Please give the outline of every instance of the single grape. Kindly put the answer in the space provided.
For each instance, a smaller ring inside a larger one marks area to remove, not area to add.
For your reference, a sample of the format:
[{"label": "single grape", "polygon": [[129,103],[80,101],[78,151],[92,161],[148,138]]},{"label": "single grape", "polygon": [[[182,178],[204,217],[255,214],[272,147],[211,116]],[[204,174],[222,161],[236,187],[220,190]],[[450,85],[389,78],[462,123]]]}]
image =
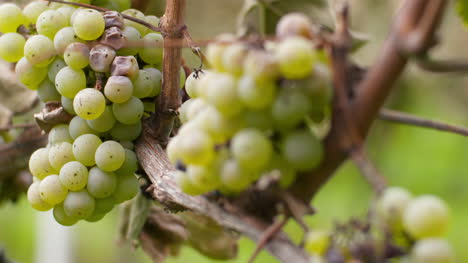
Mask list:
[{"label": "single grape", "polygon": [[15,68],[15,72],[17,77],[20,81],[22,83],[31,89],[36,89],[39,84],[44,80],[47,75],[47,68],[36,67],[32,64],[24,57],[22,57],[16,64]]},{"label": "single grape", "polygon": [[153,67],[146,67],[142,70],[150,73],[149,75],[153,84],[153,88],[151,92],[148,97],[155,97],[159,95],[161,91],[162,81],[162,73],[157,69]]},{"label": "single grape", "polygon": [[450,245],[446,240],[440,239],[430,238],[432,239],[424,239],[417,242],[414,246],[411,253],[411,257],[412,263],[452,263],[456,262],[454,253],[453,249]]},{"label": "single grape", "polygon": [[105,86],[104,91],[106,98],[115,103],[123,103],[127,101],[131,98],[134,91],[134,87],[130,79],[124,76],[110,76]]},{"label": "single grape", "polygon": [[430,195],[425,195],[412,199],[408,204],[403,214],[403,224],[404,228],[413,238],[418,239],[430,237],[438,237],[444,234],[447,230],[449,218],[449,212],[445,203],[438,197]]},{"label": "single grape", "polygon": [[[223,63],[223,55],[225,51],[227,44],[221,43],[212,43],[207,46],[206,53],[205,52],[210,67],[219,72],[223,72],[225,71]],[[236,37],[234,35],[230,34],[224,34],[219,36],[215,38],[221,42],[226,41],[235,41]]]},{"label": "single grape", "polygon": [[195,119],[200,113],[210,106],[206,101],[200,98],[197,98],[188,100],[181,106],[180,111],[180,116],[182,121],[185,122]]},{"label": "single grape", "polygon": [[78,116],[76,116],[70,121],[69,126],[69,131],[70,135],[74,140],[81,135],[86,134],[96,134],[97,132],[92,129],[88,124],[87,121]]},{"label": "single grape", "polygon": [[[48,69],[48,79],[53,83],[55,83],[55,79],[58,72],[63,68],[67,66],[64,60],[61,58],[57,56],[56,56],[53,61],[49,64]],[[54,88],[55,90],[55,87]]]},{"label": "single grape", "polygon": [[131,56],[118,56],[112,61],[111,70],[111,75],[114,76],[126,76],[131,79],[133,80],[138,76],[139,72],[139,68],[138,63],[135,57]]},{"label": "single grape", "polygon": [[[145,35],[146,34],[148,29],[143,25],[127,19],[124,20],[124,25],[132,27],[138,30],[141,35]],[[145,15],[140,11],[136,9],[130,9],[122,11],[122,14],[130,16],[144,21],[145,19]]]},{"label": "single grape", "polygon": [[49,161],[49,149],[47,148],[41,148],[32,153],[32,154],[29,160],[29,169],[32,175],[38,178],[38,179],[42,179],[47,176],[58,172],[51,166],[51,165]]},{"label": "single grape", "polygon": [[72,161],[65,164],[60,170],[59,178],[62,185],[71,191],[79,191],[83,189],[87,185],[88,181],[88,170],[85,165],[78,161]]},{"label": "single grape", "polygon": [[28,60],[31,63],[36,66],[41,67],[46,66],[51,63],[56,53],[53,43],[50,39],[42,35],[34,35],[27,40],[24,46],[24,55]]},{"label": "single grape", "polygon": [[113,61],[116,56],[116,51],[112,48],[108,46],[99,44],[95,46],[90,50],[90,56],[89,60],[90,66],[94,71],[99,72],[109,72]]},{"label": "single grape", "polygon": [[102,198],[96,198],[95,201],[95,208],[94,213],[103,213],[105,214],[111,211],[114,207],[116,203],[115,198],[112,196],[108,196],[110,197]]},{"label": "single grape", "polygon": [[273,154],[267,169],[266,170],[266,174],[271,175],[278,175],[279,177],[279,185],[284,188],[288,188],[295,181],[296,177],[296,172],[291,166],[285,159],[283,156],[277,153],[273,153]]},{"label": "single grape", "polygon": [[73,101],[73,108],[77,115],[84,119],[88,120],[92,120],[97,118],[104,112],[106,105],[105,97],[101,92],[95,89],[91,88],[87,88],[78,92],[75,97]]},{"label": "single grape", "polygon": [[204,165],[208,163],[213,160],[214,156],[214,144],[212,140],[208,134],[200,130],[194,129],[189,133],[185,134],[180,137],[180,141],[178,143],[180,155],[182,161],[187,164],[200,165]]},{"label": "single grape", "polygon": [[274,56],[264,51],[253,50],[249,52],[244,62],[244,73],[251,76],[255,79],[260,80],[273,80],[277,78],[279,73],[278,63]]},{"label": "single grape", "polygon": [[149,64],[153,64],[160,65],[162,62],[162,58],[163,52],[162,45],[163,39],[160,33],[150,33],[146,35],[141,39],[144,41],[144,47],[139,51],[139,55],[141,59],[145,62]]},{"label": "single grape", "polygon": [[[158,27],[160,22],[160,19],[158,17],[153,15],[148,15],[150,16],[145,16],[145,19],[144,20],[148,23],[155,27]],[[148,28],[147,31],[150,32],[155,32],[153,31],[152,30]]]},{"label": "single grape", "polygon": [[39,97],[41,101],[45,102],[54,101],[60,101],[61,99],[61,95],[56,91],[55,86],[52,82],[47,79],[43,80],[45,81],[42,81],[37,90],[38,96]]},{"label": "single grape", "polygon": [[79,220],[72,217],[71,217],[66,214],[64,209],[63,204],[59,205],[56,205],[53,210],[53,214],[55,221],[64,226],[71,226],[77,223],[78,221]]},{"label": "single grape", "polygon": [[112,196],[114,197],[116,203],[121,203],[125,201],[129,200],[135,197],[137,194],[139,190],[139,183],[137,178],[134,174],[130,174],[132,175],[118,176],[117,180],[117,184],[114,192]]},{"label": "single grape", "polygon": [[18,27],[23,24],[26,23],[26,18],[23,14],[20,8],[16,5],[12,3],[2,3],[0,6],[0,32],[4,33],[15,32],[16,32]]},{"label": "single grape", "polygon": [[192,183],[190,179],[185,172],[179,171],[174,171],[172,174],[174,180],[180,189],[187,194],[192,195],[199,195],[205,193],[205,191],[204,190],[197,187],[193,184]]},{"label": "single grape", "polygon": [[286,135],[281,142],[281,146],[282,154],[289,164],[295,169],[299,171],[308,171],[314,168],[319,164],[322,159],[323,155],[323,148],[320,142],[313,133],[307,130],[297,130]]},{"label": "single grape", "polygon": [[119,143],[126,149],[133,150],[134,148],[134,143],[130,141],[120,141]]},{"label": "single grape", "polygon": [[95,154],[95,158],[96,164],[100,169],[107,172],[111,172],[116,170],[120,168],[123,164],[125,160],[125,151],[123,147],[117,142],[113,141],[106,141],[101,144],[97,149]]},{"label": "single grape", "polygon": [[117,178],[113,172],[107,172],[103,171],[97,167],[90,168],[88,180],[87,189],[90,195],[96,198],[103,198],[108,197],[112,195],[116,188],[117,182]]},{"label": "single grape", "polygon": [[278,23],[276,27],[276,35],[281,38],[293,36],[301,36],[307,38],[312,38],[313,34],[313,29],[311,20],[305,15],[301,13],[289,13],[282,17]]},{"label": "single grape", "polygon": [[90,51],[89,47],[85,44],[79,42],[75,42],[68,45],[64,52],[64,59],[68,66],[69,66],[74,69],[81,69],[85,67],[89,64],[89,55]]},{"label": "single grape", "polygon": [[246,127],[253,128],[263,131],[268,131],[273,129],[273,120],[271,115],[271,111],[269,108],[262,110],[253,110],[245,111],[241,114],[244,120],[244,124]]},{"label": "single grape", "polygon": [[233,156],[242,167],[253,171],[257,171],[265,167],[268,163],[272,155],[273,149],[272,143],[270,141],[266,136],[259,131],[254,129],[249,128],[240,131],[232,138],[231,143],[231,152]]},{"label": "single grape", "polygon": [[329,246],[330,246],[330,236],[328,232],[320,230],[316,230],[309,232],[306,237],[305,244],[305,250],[310,253],[312,254],[321,255],[325,255]]},{"label": "single grape", "polygon": [[198,91],[198,86],[200,85],[201,79],[207,74],[203,71],[195,71],[191,73],[186,80],[185,85],[185,89],[187,93],[191,98],[195,98],[199,96]]},{"label": "single grape", "polygon": [[23,56],[24,52],[24,47],[26,42],[25,38],[21,35],[17,33],[7,33],[0,36],[0,58],[1,58],[9,62],[16,62],[20,60]]},{"label": "single grape", "polygon": [[144,108],[143,104],[140,99],[135,97],[131,97],[127,102],[121,103],[115,103],[112,105],[112,109],[114,116],[116,120],[123,124],[130,125],[140,121],[141,117],[143,116]]},{"label": "single grape", "polygon": [[87,120],[88,125],[94,130],[98,131],[99,132],[106,132],[110,130],[114,127],[114,125],[116,122],[115,118],[112,112],[112,106],[108,105],[105,109],[103,113],[97,118],[93,120]]},{"label": "single grape", "polygon": [[76,8],[72,6],[68,5],[64,5],[56,9],[56,11],[60,13],[64,16],[67,23],[67,26],[70,25],[70,22],[72,14],[76,11]]},{"label": "single grape", "polygon": [[73,100],[62,96],[61,99],[61,103],[66,112],[73,115],[77,115],[76,114],[73,108]]},{"label": "single grape", "polygon": [[66,196],[67,198],[68,190],[61,183],[58,175],[53,174],[46,177],[39,183],[39,192],[42,199],[46,202],[52,205],[55,205],[60,203],[65,200]]},{"label": "single grape", "polygon": [[29,187],[27,193],[27,197],[28,201],[34,209],[35,209],[39,211],[45,211],[50,210],[53,206],[42,199],[40,195],[39,186],[40,182],[33,182]]},{"label": "single grape", "polygon": [[299,90],[290,90],[283,89],[279,93],[272,105],[271,112],[273,119],[275,127],[280,130],[286,130],[294,127],[304,120],[305,117],[310,110],[311,106],[309,101],[307,97]]},{"label": "single grape", "polygon": [[[141,40],[141,35],[139,31],[133,27],[129,26],[125,26],[122,30],[122,34],[125,40],[125,46],[129,46],[128,45],[136,42]],[[124,47],[126,48],[119,49],[117,52],[118,55],[123,56],[133,56],[137,54],[139,50],[138,48],[134,48]]]},{"label": "single grape", "polygon": [[36,25],[36,29],[38,33],[47,37],[53,39],[56,33],[61,29],[67,26],[68,22],[65,16],[61,13],[56,10],[47,10],[42,12],[37,19]]},{"label": "single grape", "polygon": [[133,82],[133,96],[137,97],[138,98],[144,98],[149,96],[150,95],[157,84],[153,78],[151,73],[144,69],[139,72],[138,76]]},{"label": "single grape", "polygon": [[74,31],[73,27],[64,27],[57,32],[54,37],[54,46],[58,54],[63,55],[63,54],[68,46],[73,43],[83,43],[84,41],[77,36]]},{"label": "single grape", "polygon": [[119,122],[116,122],[114,126],[111,130],[110,133],[113,139],[121,141],[123,140],[126,141],[132,141],[138,138],[139,137],[142,130],[142,129],[141,121],[131,125],[126,125]]},{"label": "single grape", "polygon": [[400,227],[402,222],[402,217],[405,210],[408,204],[411,200],[412,196],[406,189],[398,187],[390,187],[385,190],[380,198],[379,198],[377,207],[380,215],[381,215],[385,222],[391,225]]},{"label": "single grape", "polygon": [[77,93],[86,87],[86,76],[82,70],[76,70],[68,66],[61,69],[57,74],[55,79],[55,83],[57,90],[61,95],[70,99],[73,99]]},{"label": "single grape", "polygon": [[36,24],[39,15],[49,8],[48,6],[48,2],[44,1],[33,1],[29,3],[23,8],[23,14],[26,18],[29,24]]},{"label": "single grape", "polygon": [[94,40],[100,37],[104,31],[105,27],[105,22],[102,14],[96,10],[90,9],[82,9],[84,10],[79,10],[77,14],[73,18],[73,22],[72,26],[77,36],[84,40]]},{"label": "single grape", "polygon": [[222,182],[224,187],[233,192],[240,192],[246,189],[250,185],[253,180],[253,175],[241,167],[237,161],[233,159],[228,159],[230,160],[225,161],[221,168],[220,174]]},{"label": "single grape", "polygon": [[206,87],[205,86],[206,91],[202,93],[202,97],[209,103],[216,107],[220,112],[227,116],[232,116],[238,113],[242,110],[242,104],[238,95],[237,83],[235,79],[231,76],[226,74],[216,74],[215,77],[210,77]]},{"label": "single grape", "polygon": [[238,92],[238,96],[242,102],[247,108],[254,109],[263,109],[271,105],[275,99],[276,91],[276,85],[274,82],[269,80],[257,81],[252,77],[248,75],[244,75],[239,81]]},{"label": "single grape", "polygon": [[197,188],[204,192],[208,192],[217,189],[222,183],[218,173],[219,172],[219,168],[212,165],[208,166],[202,166],[188,165],[186,175],[190,180],[191,184],[192,184]]},{"label": "single grape", "polygon": [[55,170],[59,171],[62,167],[63,165],[67,163],[75,160],[75,158],[73,154],[72,147],[71,143],[67,142],[60,142],[62,143],[57,143],[53,145],[49,148],[49,161],[51,165]]},{"label": "single grape", "polygon": [[95,206],[95,202],[94,198],[90,196],[86,189],[78,192],[70,192],[66,198],[63,203],[63,207],[66,215],[76,219],[85,219],[89,217],[93,213]]},{"label": "single grape", "polygon": [[222,58],[223,68],[229,73],[236,76],[241,76],[243,72],[243,64],[246,57],[248,53],[248,48],[242,43],[236,43],[227,46],[224,51]]},{"label": "single grape", "polygon": [[73,141],[72,137],[70,136],[69,129],[69,125],[65,124],[61,124],[54,126],[50,131],[48,136],[48,140],[49,144],[53,145],[53,144],[61,142],[67,142],[72,143]]},{"label": "single grape", "polygon": [[[223,143],[243,127],[244,123],[241,116],[226,117],[215,108],[211,106],[206,106],[199,112],[198,112],[195,118],[201,128],[209,134],[215,142],[219,143]],[[189,108],[193,109],[196,105],[193,105]]]},{"label": "single grape", "polygon": [[138,167],[138,160],[136,155],[132,150],[126,149],[125,150],[125,160],[122,166],[117,170],[114,172],[118,175],[128,175],[132,174],[132,175],[137,171]]},{"label": "single grape", "polygon": [[87,166],[91,166],[95,165],[95,161],[94,157],[97,149],[102,143],[101,139],[97,136],[93,134],[83,134],[75,139],[73,143],[73,153],[77,161],[78,161]]},{"label": "single grape", "polygon": [[182,136],[173,136],[169,141],[166,148],[166,151],[169,161],[174,164],[181,159],[180,149],[179,145]]},{"label": "single grape", "polygon": [[301,37],[291,37],[284,40],[279,43],[276,49],[275,56],[278,62],[279,68],[282,75],[289,79],[297,79],[304,78],[310,75],[313,71],[314,63],[316,63],[316,57],[313,48],[312,43],[305,39]]}]

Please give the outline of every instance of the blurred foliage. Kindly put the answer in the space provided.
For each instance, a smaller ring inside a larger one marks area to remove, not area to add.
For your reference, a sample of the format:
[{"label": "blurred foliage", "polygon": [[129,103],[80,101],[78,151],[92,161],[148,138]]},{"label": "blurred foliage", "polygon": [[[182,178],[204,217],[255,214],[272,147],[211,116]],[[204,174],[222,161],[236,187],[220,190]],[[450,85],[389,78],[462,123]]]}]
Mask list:
[{"label": "blurred foliage", "polygon": [[[468,210],[466,206],[468,198],[468,182],[467,178],[468,162],[468,140],[461,136],[430,130],[398,125],[377,121],[368,142],[371,157],[379,169],[389,180],[391,184],[406,187],[416,195],[427,193],[437,194],[448,202],[452,211],[452,223],[447,238],[454,245],[460,262],[468,262],[467,237],[465,225],[468,220]],[[460,76],[427,74],[412,66],[406,72],[388,103],[390,107],[430,118],[468,126],[468,90],[466,86],[468,78]],[[371,195],[369,187],[352,164],[347,163],[341,168],[330,182],[325,185],[313,202],[318,211],[317,215],[306,219],[312,228],[329,228],[337,221],[343,221],[351,217],[365,216]],[[151,262],[139,249],[135,253],[130,247],[117,247],[117,212],[115,211],[98,223],[79,223],[73,231],[77,239],[75,250],[75,262],[97,263],[102,262]],[[4,247],[10,257],[19,262],[26,263],[34,263],[34,255],[37,242],[35,214],[23,197],[17,204],[8,204],[0,207],[0,247]],[[370,65],[378,53],[389,27],[390,20],[400,1],[350,0],[351,10],[352,29],[366,34],[372,37],[371,41],[354,55],[354,60],[363,65]],[[187,0],[187,23],[194,39],[207,39],[224,32],[236,32],[237,15],[242,8],[242,0]],[[468,60],[468,52],[461,52],[468,40],[468,34],[455,12],[447,12],[439,37],[441,45],[433,51],[436,57],[447,59],[456,58]],[[180,263],[193,262],[202,263],[221,262],[207,259],[187,246],[178,258],[169,259],[169,263]],[[238,259],[223,262],[236,263],[246,262],[255,247],[251,241],[242,238]],[[300,228],[294,223],[290,223],[286,229],[296,241],[302,237]],[[160,16],[164,6],[162,1],[151,1],[149,9]],[[263,251],[256,262],[261,263],[273,263],[277,261]],[[184,54],[189,65],[197,66],[198,62],[188,49]],[[324,11],[322,15],[329,15],[329,11]]]}]

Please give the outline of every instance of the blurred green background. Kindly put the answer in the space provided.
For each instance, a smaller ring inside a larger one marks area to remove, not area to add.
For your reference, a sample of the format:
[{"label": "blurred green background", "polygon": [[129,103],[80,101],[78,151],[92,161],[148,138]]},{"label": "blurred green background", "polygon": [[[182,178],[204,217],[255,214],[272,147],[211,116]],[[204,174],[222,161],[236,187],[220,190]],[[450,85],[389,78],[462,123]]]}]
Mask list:
[{"label": "blurred green background", "polygon": [[[468,262],[468,237],[465,225],[468,220],[468,193],[465,189],[468,185],[468,140],[460,136],[425,129],[403,126],[377,121],[368,142],[371,157],[381,172],[387,177],[391,184],[406,187],[416,195],[428,193],[436,194],[448,202],[452,212],[451,228],[446,237],[454,246],[460,262]],[[458,75],[428,74],[411,65],[404,74],[388,103],[390,107],[430,118],[457,124],[468,126],[468,93],[466,77]],[[353,216],[365,216],[371,194],[369,187],[352,164],[346,163],[320,192],[312,204],[320,211],[314,216],[306,219],[312,228],[329,228],[337,220],[345,220]],[[100,262],[151,262],[139,249],[135,251],[130,248],[117,245],[117,230],[118,212],[114,211],[103,220],[97,223],[82,222],[71,228],[73,254],[73,262],[95,263]],[[36,262],[37,249],[42,240],[38,237],[37,221],[38,213],[31,209],[23,197],[17,204],[6,204],[0,207],[0,247],[4,248],[9,257],[19,262],[28,263]],[[371,42],[353,56],[360,65],[370,65],[376,56],[388,30],[392,15],[398,7],[399,1],[355,0],[350,1],[352,9],[352,29],[370,35]],[[242,0],[187,0],[187,23],[194,39],[207,39],[223,32],[235,32],[236,16],[242,5]],[[464,46],[468,40],[468,33],[451,7],[447,12],[439,37],[442,41],[432,54],[439,58],[468,58],[468,52],[464,52]],[[193,262],[216,262],[199,255],[189,248],[185,248],[179,257],[167,261],[172,263]],[[243,238],[238,259],[227,262],[246,262],[254,248],[254,244]],[[299,239],[301,234],[296,224],[288,224],[287,229],[294,239]],[[274,258],[263,252],[256,262],[270,263],[277,262]],[[160,15],[162,3],[154,0],[154,10]],[[187,50],[187,59],[189,63],[197,63]]]}]

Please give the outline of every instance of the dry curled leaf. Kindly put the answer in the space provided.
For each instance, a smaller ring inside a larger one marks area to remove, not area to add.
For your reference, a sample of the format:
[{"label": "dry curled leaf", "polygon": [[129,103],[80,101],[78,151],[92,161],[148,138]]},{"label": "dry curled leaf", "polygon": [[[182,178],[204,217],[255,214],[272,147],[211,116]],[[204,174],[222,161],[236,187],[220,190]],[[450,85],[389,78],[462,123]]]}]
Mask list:
[{"label": "dry curled leaf", "polygon": [[59,102],[48,102],[45,106],[40,113],[33,114],[38,125],[43,131],[48,132],[52,129],[55,125],[63,123],[67,123],[74,117],[66,112],[63,108]]}]

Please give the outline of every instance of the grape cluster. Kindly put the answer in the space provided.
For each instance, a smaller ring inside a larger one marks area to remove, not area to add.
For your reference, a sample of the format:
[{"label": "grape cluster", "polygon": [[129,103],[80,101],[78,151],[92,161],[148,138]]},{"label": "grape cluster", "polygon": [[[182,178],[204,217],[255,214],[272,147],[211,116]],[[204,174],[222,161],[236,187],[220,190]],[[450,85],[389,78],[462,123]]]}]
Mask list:
[{"label": "grape cluster", "polygon": [[[0,4],[0,31],[4,33],[0,38],[0,57],[10,62],[16,62],[16,74],[20,81],[30,89],[37,90],[39,98],[44,102],[60,102],[64,109],[73,116],[70,122],[54,126],[49,133],[47,147],[39,149],[33,153],[29,161],[29,167],[35,181],[28,190],[28,199],[34,209],[41,211],[52,209],[56,221],[63,225],[74,225],[78,220],[98,221],[117,204],[132,198],[138,193],[139,185],[135,173],[139,166],[131,143],[141,134],[141,120],[146,112],[155,110],[154,98],[160,93],[162,75],[159,69],[162,61],[162,49],[155,46],[162,41],[162,36],[133,21],[124,20],[121,14],[115,11],[102,13],[92,9],[80,8],[59,4],[48,5],[46,1],[34,1],[22,9],[12,3]],[[156,16],[147,16],[133,8],[121,12],[155,25],[160,22]],[[31,29],[27,38],[18,32],[20,25]],[[131,47],[131,41],[145,45]],[[181,78],[185,79],[185,75],[181,73]]]},{"label": "grape cluster", "polygon": [[[323,154],[322,143],[314,129],[327,115],[330,103],[331,89],[326,58],[321,50],[316,49],[309,35],[300,32],[311,32],[311,23],[306,16],[299,14],[290,14],[283,18],[277,28],[277,41],[265,41],[258,43],[243,42],[230,35],[222,35],[217,42],[210,44],[207,48],[206,55],[210,66],[209,70],[193,72],[186,80],[185,89],[190,99],[184,102],[180,109],[180,119],[183,124],[175,137],[171,139],[167,147],[168,158],[180,169],[173,175],[183,191],[194,195],[201,194],[217,189],[225,193],[237,193],[244,190],[263,175],[270,174],[278,174],[281,187],[288,187],[295,179],[296,173],[313,170],[320,162]],[[290,25],[290,21],[299,18],[303,23]],[[294,32],[290,27],[301,27]]]},{"label": "grape cluster", "polygon": [[[405,253],[397,258],[402,262],[421,263],[451,263],[455,262],[455,258],[453,250],[449,243],[442,237],[447,230],[449,218],[449,211],[444,201],[433,195],[425,195],[413,198],[411,194],[406,189],[398,187],[391,187],[386,189],[382,195],[376,202],[376,222],[373,223],[380,227],[386,232],[387,241],[391,241],[393,246],[397,246]],[[314,230],[307,234],[305,245],[305,249],[320,262],[326,262],[325,259],[330,248],[340,246],[340,238],[327,231],[319,230]],[[348,241],[342,250],[348,250],[354,245]],[[365,240],[363,233],[358,238],[358,240]],[[350,236],[349,231],[346,235]],[[367,233],[373,233],[367,230]]]}]

